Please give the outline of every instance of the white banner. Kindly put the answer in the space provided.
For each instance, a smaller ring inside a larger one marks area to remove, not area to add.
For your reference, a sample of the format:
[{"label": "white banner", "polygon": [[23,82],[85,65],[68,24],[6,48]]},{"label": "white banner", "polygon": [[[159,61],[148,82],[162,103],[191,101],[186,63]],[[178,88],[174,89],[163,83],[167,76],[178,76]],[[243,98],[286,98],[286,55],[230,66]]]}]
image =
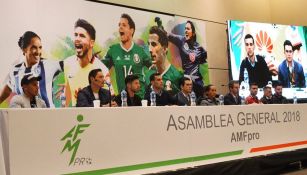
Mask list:
[{"label": "white banner", "polygon": [[88,108],[21,110],[8,110],[8,115],[10,171],[12,175],[21,174],[39,175],[44,174],[71,174],[75,173],[84,174],[134,174],[149,173],[207,164],[297,149],[307,147],[306,105],[266,105],[232,106],[194,107],[154,107]]}]

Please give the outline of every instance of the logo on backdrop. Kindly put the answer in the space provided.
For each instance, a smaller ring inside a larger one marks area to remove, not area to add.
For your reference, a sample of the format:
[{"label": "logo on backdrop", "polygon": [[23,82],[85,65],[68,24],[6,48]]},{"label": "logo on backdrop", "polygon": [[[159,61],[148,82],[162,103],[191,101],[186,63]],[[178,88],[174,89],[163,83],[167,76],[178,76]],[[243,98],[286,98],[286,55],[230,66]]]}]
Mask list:
[{"label": "logo on backdrop", "polygon": [[80,115],[80,113],[77,117],[77,121],[80,123],[76,125],[71,129],[69,130],[61,140],[62,141],[66,141],[61,153],[62,153],[65,151],[71,152],[71,157],[69,163],[70,166],[74,161],[80,144],[81,140],[79,137],[85,130],[86,128],[90,126],[90,124],[81,124],[81,123],[83,120],[83,115]]}]

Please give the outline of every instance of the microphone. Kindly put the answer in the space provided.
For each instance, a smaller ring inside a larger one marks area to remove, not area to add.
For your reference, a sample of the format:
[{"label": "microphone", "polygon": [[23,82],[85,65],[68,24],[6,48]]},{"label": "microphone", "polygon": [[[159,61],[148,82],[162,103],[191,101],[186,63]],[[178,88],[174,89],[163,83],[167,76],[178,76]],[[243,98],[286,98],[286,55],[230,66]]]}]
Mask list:
[{"label": "microphone", "polygon": [[110,89],[111,84],[107,82],[104,83],[109,87],[109,91]]},{"label": "microphone", "polygon": [[104,83],[108,86],[108,90],[110,98],[109,103],[110,108],[111,106],[112,99],[111,94],[111,88],[110,90],[111,84],[110,83],[105,81]]}]

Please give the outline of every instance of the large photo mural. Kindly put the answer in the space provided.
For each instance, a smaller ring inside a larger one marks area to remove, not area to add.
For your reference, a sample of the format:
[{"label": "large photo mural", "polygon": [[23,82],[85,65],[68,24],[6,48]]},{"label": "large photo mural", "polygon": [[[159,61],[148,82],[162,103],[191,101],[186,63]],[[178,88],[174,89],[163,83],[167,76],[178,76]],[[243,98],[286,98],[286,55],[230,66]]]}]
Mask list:
[{"label": "large photo mural", "polygon": [[[0,99],[1,107],[7,107],[12,96],[22,93],[20,82],[24,74],[34,73],[43,77],[39,84],[39,93],[48,107],[76,106],[76,95],[78,91],[88,85],[88,74],[92,69],[101,68],[105,78],[104,88],[110,91],[112,95],[118,95],[125,87],[124,79],[128,75],[133,74],[138,75],[140,81],[141,89],[138,95],[143,98],[145,90],[149,85],[149,76],[156,72],[162,74],[164,88],[175,93],[180,90],[179,81],[185,75],[192,79],[196,93],[209,83],[205,30],[205,22],[198,20],[140,10],[84,0],[52,1],[45,1],[31,0],[26,2],[8,1],[1,7],[1,15],[6,17],[2,20],[3,26],[1,34],[3,41],[0,45],[0,50],[2,54],[0,74],[1,82],[1,90]],[[161,32],[166,38],[157,41],[149,35]],[[161,48],[157,48],[157,42]]]}]

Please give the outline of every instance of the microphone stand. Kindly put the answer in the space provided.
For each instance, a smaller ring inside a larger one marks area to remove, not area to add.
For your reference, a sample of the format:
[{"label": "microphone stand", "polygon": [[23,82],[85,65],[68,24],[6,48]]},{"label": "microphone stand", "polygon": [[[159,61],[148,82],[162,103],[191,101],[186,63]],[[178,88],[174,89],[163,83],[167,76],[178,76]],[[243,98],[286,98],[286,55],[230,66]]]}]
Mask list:
[{"label": "microphone stand", "polygon": [[112,98],[111,93],[111,89],[110,88],[111,84],[110,84],[106,82],[106,83],[108,87],[109,97],[110,95],[109,103],[109,107],[111,107]]}]

